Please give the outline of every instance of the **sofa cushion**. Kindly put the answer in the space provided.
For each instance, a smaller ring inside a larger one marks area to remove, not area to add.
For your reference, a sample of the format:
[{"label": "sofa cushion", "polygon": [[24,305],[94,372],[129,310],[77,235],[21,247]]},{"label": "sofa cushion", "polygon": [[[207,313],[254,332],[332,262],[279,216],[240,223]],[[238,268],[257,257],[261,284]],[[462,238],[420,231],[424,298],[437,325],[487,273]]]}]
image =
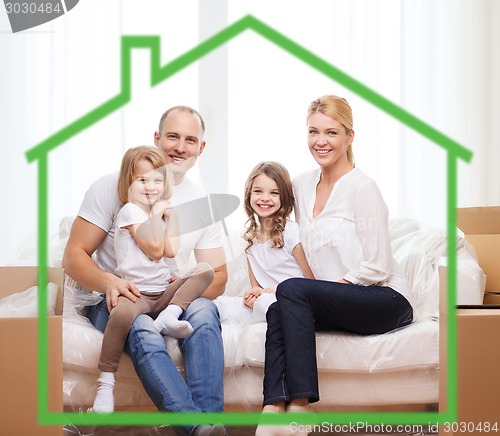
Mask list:
[{"label": "sofa cushion", "polygon": [[[381,335],[362,336],[341,332],[330,333],[326,332],[318,332],[316,336],[317,358],[318,369],[323,372],[357,372],[370,373],[398,369],[403,370],[422,367],[437,368],[439,359],[439,327],[437,321],[426,320],[392,332]],[[245,363],[250,366],[264,367],[265,322],[249,326],[246,330],[242,343],[245,344]]]}]

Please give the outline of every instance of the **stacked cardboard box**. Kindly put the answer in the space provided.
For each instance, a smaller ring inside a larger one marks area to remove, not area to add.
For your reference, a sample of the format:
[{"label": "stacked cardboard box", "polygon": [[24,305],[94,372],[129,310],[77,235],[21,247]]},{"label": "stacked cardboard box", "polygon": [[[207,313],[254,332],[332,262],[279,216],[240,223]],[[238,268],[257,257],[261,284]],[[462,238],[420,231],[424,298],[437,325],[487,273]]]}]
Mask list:
[{"label": "stacked cardboard box", "polygon": [[474,247],[481,267],[487,276],[484,306],[460,306],[457,310],[458,360],[458,422],[461,426],[456,434],[474,434],[484,433],[484,426],[495,426],[500,433],[500,380],[495,369],[500,359],[500,207],[475,207],[473,208],[458,209],[458,226],[464,233],[466,238]]},{"label": "stacked cardboard box", "polygon": [[[38,406],[37,384],[38,378],[37,370],[38,356],[37,317],[0,318],[0,346],[1,352],[0,367],[0,435],[5,436],[34,435],[58,436],[63,434],[63,428],[54,426],[43,426],[38,424]],[[62,270],[57,268],[48,268],[48,281],[57,284],[58,292],[56,303],[55,315],[48,317],[48,326],[49,346],[47,351],[49,358],[49,372],[48,377],[49,383],[48,402],[49,412],[63,412],[62,389],[62,328],[63,282],[64,274]],[[0,299],[15,293],[24,291],[38,284],[37,267],[0,267]]]},{"label": "stacked cardboard box", "polygon": [[500,305],[500,206],[498,207],[478,207],[458,209],[457,217],[458,219],[458,227],[464,232],[466,239],[474,246],[478,259],[480,265],[487,277],[485,297],[484,298],[484,304],[496,304]]}]

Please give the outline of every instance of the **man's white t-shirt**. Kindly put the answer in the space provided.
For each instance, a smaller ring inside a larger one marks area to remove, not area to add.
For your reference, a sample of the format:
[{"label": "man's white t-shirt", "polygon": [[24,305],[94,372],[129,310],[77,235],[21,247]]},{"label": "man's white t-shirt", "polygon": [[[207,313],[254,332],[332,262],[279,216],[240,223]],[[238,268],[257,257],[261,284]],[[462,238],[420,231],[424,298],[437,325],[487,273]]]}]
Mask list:
[{"label": "man's white t-shirt", "polygon": [[300,243],[299,228],[297,222],[288,221],[285,226],[284,233],[284,244],[283,248],[271,247],[270,239],[262,244],[255,240],[253,244],[248,250],[247,257],[251,266],[253,274],[261,287],[276,290],[279,283],[289,278],[299,277],[303,278],[305,276],[292,253],[297,244]]},{"label": "man's white t-shirt", "polygon": [[[116,275],[135,284],[141,293],[152,293],[164,291],[171,276],[170,270],[164,258],[156,260],[151,259],[141,248],[135,240],[129,230],[123,227],[133,225],[139,225],[149,220],[148,215],[138,206],[132,203],[126,203],[117,214],[115,234],[114,235],[114,245],[117,267],[115,270]],[[164,221],[164,226],[166,229],[166,224]]]},{"label": "man's white t-shirt", "polygon": [[[107,233],[106,237],[96,251],[96,262],[101,269],[113,273],[117,266],[114,248],[114,238],[116,219],[118,212],[123,205],[120,201],[118,195],[118,172],[103,177],[94,182],[86,193],[78,214],[82,218],[99,227]],[[194,249],[210,249],[222,247],[222,227],[219,222],[182,235],[180,239],[180,247],[177,255],[172,259],[167,259],[167,263],[170,268],[172,276],[180,277],[188,271],[195,261],[191,256]],[[195,184],[185,177],[181,183],[173,186],[173,193],[170,201],[174,207],[181,204],[200,198],[205,197],[205,193]]]}]

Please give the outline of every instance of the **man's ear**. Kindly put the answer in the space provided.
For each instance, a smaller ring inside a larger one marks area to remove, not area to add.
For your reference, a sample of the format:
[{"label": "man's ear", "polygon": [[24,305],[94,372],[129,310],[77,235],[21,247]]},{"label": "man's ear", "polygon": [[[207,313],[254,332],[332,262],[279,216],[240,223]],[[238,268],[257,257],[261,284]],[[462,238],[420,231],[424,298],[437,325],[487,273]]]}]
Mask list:
[{"label": "man's ear", "polygon": [[204,150],[206,145],[206,141],[202,141],[198,152],[198,156],[202,154],[203,150]]},{"label": "man's ear", "polygon": [[155,131],[154,134],[154,144],[158,147],[160,139],[160,135],[158,131]]}]

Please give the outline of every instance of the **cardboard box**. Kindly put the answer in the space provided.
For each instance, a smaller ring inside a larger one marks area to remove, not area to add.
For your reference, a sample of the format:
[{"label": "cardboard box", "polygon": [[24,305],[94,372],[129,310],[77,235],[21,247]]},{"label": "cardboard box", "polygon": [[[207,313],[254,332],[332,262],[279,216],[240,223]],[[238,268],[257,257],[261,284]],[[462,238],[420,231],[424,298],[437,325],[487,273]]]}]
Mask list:
[{"label": "cardboard box", "polygon": [[[500,358],[500,334],[492,334],[492,332],[500,332],[500,308],[489,306],[460,306],[457,310],[457,420],[453,425],[440,427],[439,436],[449,436],[465,434],[482,434],[488,422],[494,432],[493,425],[500,431],[500,378],[496,377],[495,369]],[[446,384],[446,372],[447,350],[446,346],[447,330],[447,311],[446,307],[447,289],[446,267],[441,266],[439,270],[440,278],[440,401],[439,409],[443,412],[447,411]]]},{"label": "cardboard box", "polygon": [[[458,308],[457,313],[458,359],[458,422],[491,423],[497,423],[498,431],[500,431],[500,379],[495,372],[500,360],[500,308],[485,306],[481,308]],[[478,434],[481,432],[477,431],[470,434]]]},{"label": "cardboard box", "polygon": [[[479,428],[487,423],[500,429],[500,378],[496,377],[495,369],[500,358],[500,306],[494,306],[490,304],[500,304],[500,207],[476,207],[457,210],[458,227],[464,232],[466,240],[472,244],[476,252],[480,266],[487,276],[486,291],[484,302],[489,305],[469,306],[460,306],[457,310],[457,416],[456,431],[447,432],[440,427],[440,435],[478,434],[485,431]],[[440,318],[441,340],[446,337],[446,325],[441,318],[446,318],[446,311],[442,309]],[[440,364],[440,388],[444,389],[446,376],[445,366]],[[444,268],[440,273],[440,286],[446,288],[446,276]],[[446,410],[446,399],[441,396],[440,409]],[[446,299],[446,293],[441,292],[441,298]],[[445,307],[442,301],[440,307]]]},{"label": "cardboard box", "polygon": [[[37,370],[38,358],[37,317],[23,317],[21,318],[0,318],[0,346],[1,352],[0,367],[0,432],[1,436],[36,435],[52,436],[63,435],[63,427],[47,426],[38,426],[37,397]],[[64,280],[63,270],[58,268],[48,268],[48,280],[57,284],[58,288],[55,315],[48,317],[49,355],[49,396],[48,400],[50,412],[63,412],[62,377],[62,316]],[[37,267],[0,267],[0,298],[25,290],[38,284]]]},{"label": "cardboard box", "polygon": [[472,244],[476,252],[478,259],[480,265],[486,275],[486,292],[500,294],[500,205],[493,207],[481,207],[463,208],[457,210],[457,219],[458,227],[464,232],[466,240]]},{"label": "cardboard box", "polygon": [[485,305],[492,305],[499,306],[500,308],[500,294],[496,293],[485,293],[483,301],[484,306]]}]

